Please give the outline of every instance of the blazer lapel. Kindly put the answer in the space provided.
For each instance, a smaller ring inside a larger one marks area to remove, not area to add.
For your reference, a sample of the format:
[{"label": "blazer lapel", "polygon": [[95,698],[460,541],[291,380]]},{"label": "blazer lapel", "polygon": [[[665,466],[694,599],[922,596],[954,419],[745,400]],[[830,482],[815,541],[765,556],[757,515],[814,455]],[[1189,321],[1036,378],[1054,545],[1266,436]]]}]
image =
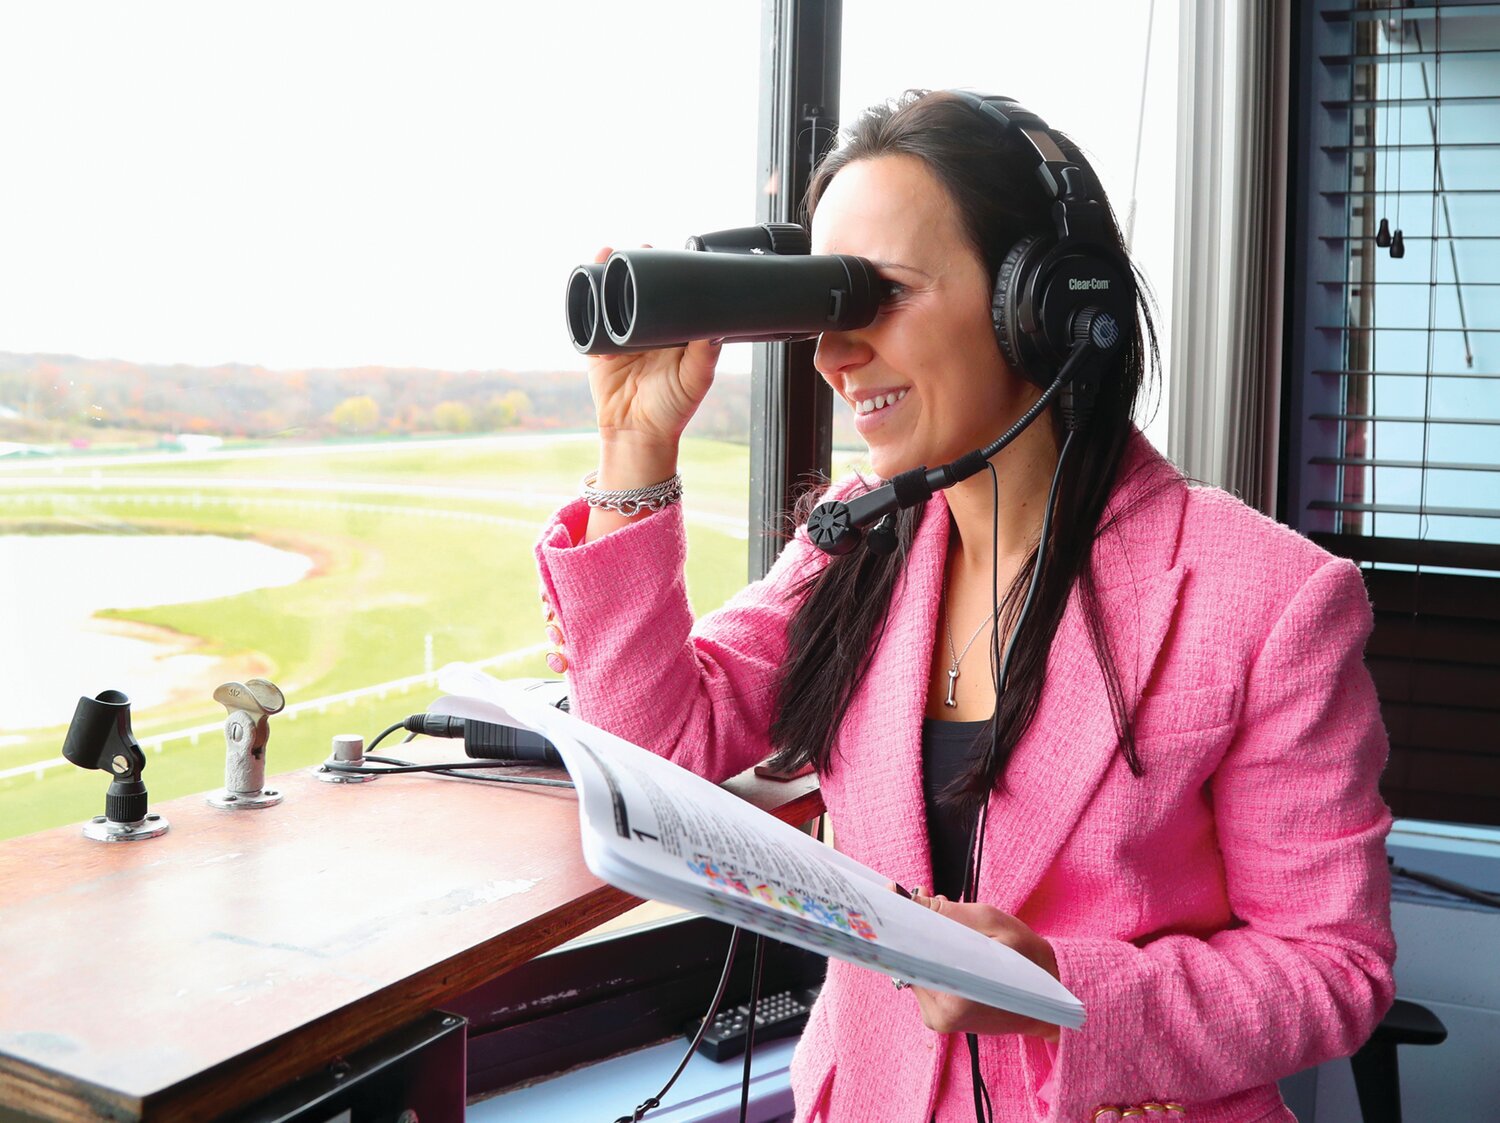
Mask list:
[{"label": "blazer lapel", "polygon": [[[1004,790],[991,795],[979,898],[1013,914],[1021,909],[1070,835],[1119,751],[1110,698],[1076,593],[1070,599],[1051,648],[1046,681],[1034,720],[1007,765]],[[1104,519],[1113,521],[1095,544],[1094,573],[1110,650],[1118,671],[1126,711],[1133,714],[1174,618],[1185,567],[1173,564],[1187,488],[1180,478],[1138,435]]]},{"label": "blazer lapel", "polygon": [[[845,719],[839,748],[860,758],[858,770],[843,769],[837,760],[823,778],[825,799],[838,808],[836,830],[852,855],[877,856],[880,870],[906,886],[930,885],[931,855],[923,793],[921,735],[927,691],[912,684],[925,682],[936,637],[949,532],[949,511],[940,492],[928,501],[903,574],[895,590],[885,632],[860,690]],[[1075,595],[1067,605],[1049,656],[1048,676],[1034,722],[1008,765],[1005,791],[992,796],[980,889],[982,899],[1014,913],[1029,896],[1084,809],[1116,753],[1116,738],[1108,695]],[[1172,567],[1186,491],[1175,471],[1137,434],[1104,518],[1120,517],[1102,535],[1095,549],[1095,577],[1127,707],[1133,712],[1171,623],[1184,570]]]},{"label": "blazer lapel", "polygon": [[[1005,775],[1005,789],[991,796],[980,897],[1011,913],[1019,911],[1070,834],[1119,750],[1109,695],[1076,598],[1068,605],[1055,640],[1045,688],[1032,726],[1012,756]],[[1132,622],[1126,613],[1108,622],[1111,651],[1118,664],[1127,713],[1135,710],[1147,675],[1131,676],[1131,664],[1149,669],[1172,623],[1184,570],[1179,566],[1137,586],[1139,615]]]}]

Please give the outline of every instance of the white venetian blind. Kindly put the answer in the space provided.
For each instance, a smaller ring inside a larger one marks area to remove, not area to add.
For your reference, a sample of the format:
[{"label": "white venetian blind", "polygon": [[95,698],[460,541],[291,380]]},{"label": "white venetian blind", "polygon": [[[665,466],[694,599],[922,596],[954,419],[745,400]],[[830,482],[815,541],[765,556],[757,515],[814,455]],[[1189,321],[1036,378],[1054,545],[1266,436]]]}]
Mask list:
[{"label": "white venetian blind", "polygon": [[1500,552],[1500,3],[1401,4],[1316,0],[1298,13],[1291,255],[1283,518],[1331,550],[1361,562],[1376,614],[1367,656],[1393,747],[1382,790],[1398,816],[1500,824]]},{"label": "white venetian blind", "polygon": [[[1328,85],[1311,111],[1324,115],[1331,135],[1318,148],[1341,181],[1319,184],[1321,219],[1309,232],[1327,247],[1316,269],[1305,328],[1317,336],[1308,375],[1321,385],[1305,415],[1320,437],[1306,443],[1304,529],[1375,538],[1488,547],[1500,545],[1500,4],[1448,3],[1397,7],[1326,5],[1319,18],[1342,44],[1319,53]],[[1480,567],[1491,550],[1447,550],[1448,558]],[[1389,551],[1417,561],[1418,553],[1394,547]]]}]

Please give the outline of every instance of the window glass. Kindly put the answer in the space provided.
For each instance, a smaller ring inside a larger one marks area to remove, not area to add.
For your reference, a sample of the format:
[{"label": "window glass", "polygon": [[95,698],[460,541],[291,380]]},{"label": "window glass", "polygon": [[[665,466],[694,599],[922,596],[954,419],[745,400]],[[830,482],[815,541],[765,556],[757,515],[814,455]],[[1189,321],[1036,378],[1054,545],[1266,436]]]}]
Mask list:
[{"label": "window glass", "polygon": [[[914,88],[962,88],[1014,98],[1073,139],[1090,159],[1123,228],[1132,228],[1131,251],[1160,304],[1155,316],[1165,364],[1168,358],[1175,195],[1177,5],[1141,0],[1107,0],[1031,6],[964,0],[946,0],[918,5],[892,0],[862,0],[844,5],[840,115],[850,125],[862,109]],[[859,444],[847,411],[835,405],[835,468],[859,462]],[[1166,397],[1143,395],[1142,427],[1159,448],[1166,448]]]},{"label": "window glass", "polygon": [[[483,662],[499,675],[549,677],[531,546],[544,520],[596,462],[584,363],[568,342],[561,306],[566,274],[602,246],[679,245],[688,234],[754,222],[760,14],[757,4],[706,5],[688,0],[553,5],[54,3],[7,8],[0,122],[0,310],[0,837],[81,821],[102,811],[103,779],[64,763],[59,746],[77,700],[112,688],[130,695],[153,802],[222,785],[224,710],[210,699],[218,684],[258,676],[276,681],[289,705],[272,723],[271,773],[321,762],[336,732],[374,733],[434,699],[433,671],[451,660]],[[722,379],[686,442],[691,594],[699,612],[717,606],[745,579],[749,348],[726,349]]]}]

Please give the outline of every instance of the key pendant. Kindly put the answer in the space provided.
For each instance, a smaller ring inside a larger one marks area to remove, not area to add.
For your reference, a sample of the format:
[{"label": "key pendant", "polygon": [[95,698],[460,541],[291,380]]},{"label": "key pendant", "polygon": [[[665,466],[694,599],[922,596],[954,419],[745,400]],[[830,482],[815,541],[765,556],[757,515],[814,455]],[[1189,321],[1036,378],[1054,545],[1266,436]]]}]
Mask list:
[{"label": "key pendant", "polygon": [[947,672],[949,679],[947,696],[945,700],[945,705],[949,707],[956,708],[955,690],[956,686],[956,681],[959,674],[957,667],[953,667]]}]

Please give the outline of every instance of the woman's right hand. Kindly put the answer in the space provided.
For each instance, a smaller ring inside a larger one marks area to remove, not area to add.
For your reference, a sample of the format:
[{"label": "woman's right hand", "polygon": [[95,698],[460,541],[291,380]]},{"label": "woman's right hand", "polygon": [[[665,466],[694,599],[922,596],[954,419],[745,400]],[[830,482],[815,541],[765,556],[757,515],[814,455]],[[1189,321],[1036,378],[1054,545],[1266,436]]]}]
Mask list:
[{"label": "woman's right hand", "polygon": [[[680,436],[711,387],[721,344],[717,341],[698,340],[681,347],[630,354],[588,357],[588,373],[602,445],[673,450],[673,460]],[[601,486],[618,487],[642,486],[659,480],[628,483],[602,479],[605,465],[601,465]],[[596,264],[605,261],[613,250],[604,247],[595,257]]]},{"label": "woman's right hand", "polygon": [[[606,490],[624,490],[647,487],[670,479],[677,471],[680,436],[711,387],[721,342],[701,340],[679,347],[622,355],[588,357],[588,374],[600,436],[600,462],[594,486]],[[590,512],[585,538],[589,542],[645,515],[627,517],[609,509],[593,508]],[[607,260],[612,250],[604,247],[595,257],[596,264]]]}]

